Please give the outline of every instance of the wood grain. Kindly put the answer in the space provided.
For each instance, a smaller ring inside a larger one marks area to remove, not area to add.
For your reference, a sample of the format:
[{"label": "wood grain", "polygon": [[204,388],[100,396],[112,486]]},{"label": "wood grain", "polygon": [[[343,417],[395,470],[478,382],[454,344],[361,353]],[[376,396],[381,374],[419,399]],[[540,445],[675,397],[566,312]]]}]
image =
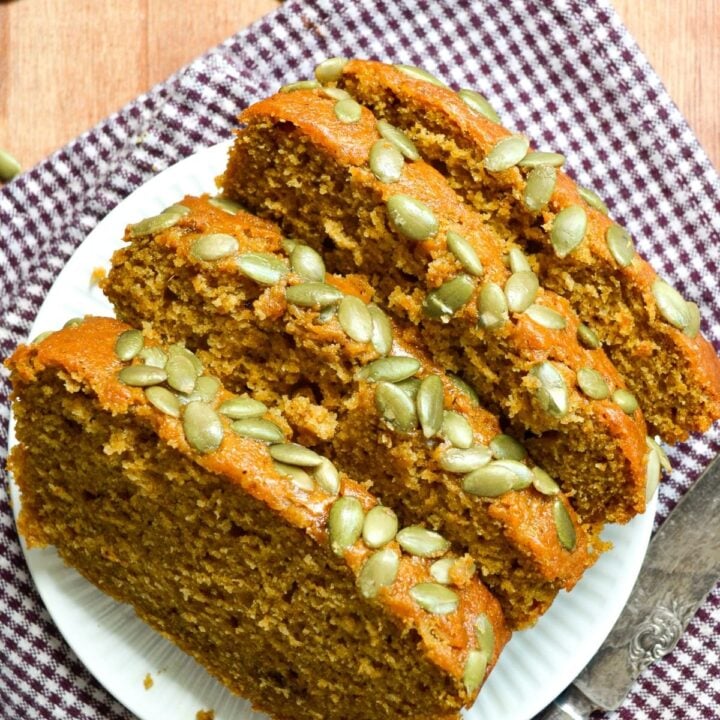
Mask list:
[{"label": "wood grain", "polygon": [[[225,38],[277,6],[277,0],[61,0],[0,0],[0,146],[12,152],[27,168]],[[715,163],[720,166],[720,95],[716,81],[720,74],[720,54],[716,48],[720,33],[720,1],[706,0],[614,0],[619,13],[644,50]]]}]

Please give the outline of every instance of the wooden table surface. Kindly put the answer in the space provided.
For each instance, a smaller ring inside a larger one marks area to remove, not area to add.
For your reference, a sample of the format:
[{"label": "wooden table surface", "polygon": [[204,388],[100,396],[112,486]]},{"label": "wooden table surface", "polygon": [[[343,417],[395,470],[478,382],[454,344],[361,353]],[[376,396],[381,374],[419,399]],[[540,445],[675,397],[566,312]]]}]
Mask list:
[{"label": "wooden table surface", "polygon": [[[0,0],[0,147],[12,152],[26,169],[226,37],[278,6],[277,0],[53,0]],[[692,126],[717,168],[720,164],[720,49],[720,0],[615,0],[614,4]]]}]

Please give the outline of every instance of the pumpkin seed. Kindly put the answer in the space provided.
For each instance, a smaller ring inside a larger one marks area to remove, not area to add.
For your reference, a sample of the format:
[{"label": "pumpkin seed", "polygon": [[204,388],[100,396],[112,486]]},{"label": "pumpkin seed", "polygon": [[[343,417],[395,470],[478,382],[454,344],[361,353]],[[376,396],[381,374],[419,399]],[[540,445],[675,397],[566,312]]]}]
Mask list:
[{"label": "pumpkin seed", "polygon": [[305,281],[311,281],[322,282],[325,277],[325,265],[321,256],[313,249],[306,245],[296,244],[290,255],[290,268]]},{"label": "pumpkin seed", "polygon": [[350,99],[353,97],[348,92],[340,88],[334,87],[320,87],[320,92],[323,97],[326,97],[337,101],[346,99]]},{"label": "pumpkin seed", "polygon": [[288,273],[288,267],[280,260],[272,254],[264,253],[247,253],[237,257],[235,263],[242,274],[254,281],[260,284],[270,286],[277,284],[283,276]]},{"label": "pumpkin seed", "polygon": [[268,410],[267,406],[261,402],[247,397],[234,397],[223,402],[218,409],[220,413],[234,420],[249,418],[255,418],[263,416]]},{"label": "pumpkin seed", "polygon": [[277,473],[289,478],[293,484],[308,492],[312,492],[315,488],[314,480],[304,470],[299,467],[278,462],[274,462],[273,465]]},{"label": "pumpkin seed", "polygon": [[344,296],[342,292],[333,286],[325,283],[315,282],[310,282],[287,287],[285,292],[287,301],[292,304],[302,307],[323,308],[329,305],[333,305],[340,302]]},{"label": "pumpkin seed", "polygon": [[465,104],[465,105],[475,112],[495,123],[500,124],[501,121],[498,115],[489,102],[482,94],[470,89],[462,89],[458,92],[458,96]]},{"label": "pumpkin seed", "polygon": [[488,446],[490,450],[496,459],[505,459],[519,461],[524,460],[527,456],[527,452],[523,445],[518,440],[507,434],[502,433],[495,436]]},{"label": "pumpkin seed", "polygon": [[413,431],[417,426],[417,419],[414,403],[403,390],[396,385],[388,382],[379,382],[376,389],[375,398],[376,406],[381,416],[397,430],[405,433]]},{"label": "pumpkin seed", "polygon": [[428,292],[423,308],[426,315],[435,318],[452,315],[466,304],[471,297],[475,287],[473,280],[468,275],[460,275],[447,281],[437,288]]},{"label": "pumpkin seed", "polygon": [[320,87],[320,83],[316,80],[308,79],[301,80],[284,85],[279,89],[279,92],[284,93],[295,92],[295,91],[316,89]]},{"label": "pumpkin seed", "polygon": [[556,255],[561,258],[565,257],[577,248],[584,238],[587,230],[587,215],[583,207],[579,205],[573,205],[564,209],[556,215],[553,222],[550,236]]},{"label": "pumpkin seed", "polygon": [[407,160],[415,161],[419,159],[420,155],[415,145],[405,133],[385,120],[378,120],[376,124],[376,128],[382,137],[394,145]]},{"label": "pumpkin seed", "polygon": [[338,471],[334,464],[325,457],[322,461],[315,469],[313,475],[315,481],[320,488],[327,493],[333,495],[337,495],[340,487],[340,476]]},{"label": "pumpkin seed", "polygon": [[358,378],[377,382],[382,381],[393,383],[399,382],[412,376],[420,369],[421,365],[417,359],[406,356],[392,356],[373,361],[367,365],[356,374]]},{"label": "pumpkin seed", "polygon": [[54,331],[44,331],[31,340],[31,344],[36,344],[40,343],[49,337],[54,334]]},{"label": "pumpkin seed", "polygon": [[612,399],[627,415],[632,415],[639,407],[636,397],[628,390],[620,388],[616,390],[612,393]]},{"label": "pumpkin seed", "polygon": [[635,255],[635,249],[631,235],[627,230],[618,225],[614,224],[607,228],[606,237],[606,242],[611,253],[616,262],[621,266],[626,267],[630,265]]},{"label": "pumpkin seed", "polygon": [[208,198],[208,202],[215,207],[231,215],[235,215],[240,212],[246,209],[239,203],[221,195]]},{"label": "pumpkin seed", "polygon": [[601,345],[600,339],[594,331],[590,327],[583,323],[578,326],[577,335],[578,341],[585,347],[589,349],[598,349]]},{"label": "pumpkin seed", "polygon": [[519,166],[533,168],[544,166],[549,166],[554,168],[562,166],[565,162],[565,156],[559,153],[554,152],[536,151],[532,151],[527,153],[525,157],[518,163]]},{"label": "pumpkin seed", "polygon": [[597,371],[591,368],[584,367],[577,371],[577,379],[578,385],[584,394],[592,399],[601,400],[607,398],[610,394],[610,389],[604,377]]},{"label": "pumpkin seed", "polygon": [[481,613],[477,618],[475,622],[475,637],[479,650],[485,653],[489,657],[493,657],[495,646],[495,637],[494,628],[489,618],[485,613]]},{"label": "pumpkin seed", "polygon": [[358,586],[363,597],[370,599],[375,598],[381,588],[391,586],[395,581],[399,570],[400,560],[398,553],[391,549],[384,549],[373,554],[364,565],[358,577]]},{"label": "pumpkin seed", "polygon": [[223,439],[223,427],[220,417],[210,405],[200,401],[191,402],[185,406],[182,420],[185,437],[189,445],[195,450],[201,453],[209,453],[218,449]]},{"label": "pumpkin seed", "polygon": [[526,155],[529,147],[529,141],[523,135],[512,135],[502,139],[496,143],[486,156],[483,163],[485,169],[491,172],[499,172],[507,170],[518,164]]},{"label": "pumpkin seed", "polygon": [[514,490],[522,490],[530,486],[533,480],[533,474],[531,468],[519,461],[510,459],[501,459],[490,464],[498,468],[503,468],[512,473],[515,477],[512,488]]},{"label": "pumpkin seed", "polygon": [[268,420],[261,418],[243,418],[234,421],[231,426],[231,429],[240,436],[269,443],[280,443],[284,441],[284,433],[276,424]]},{"label": "pumpkin seed", "polygon": [[338,309],[338,320],[342,328],[351,339],[363,343],[370,342],[373,332],[373,319],[365,303],[357,297],[351,295],[347,295],[341,299]]},{"label": "pumpkin seed", "polygon": [[64,329],[70,329],[79,327],[84,322],[84,318],[80,317],[77,317],[67,320],[63,326]]},{"label": "pumpkin seed", "polygon": [[429,438],[437,434],[442,428],[444,408],[444,389],[442,381],[438,375],[429,375],[423,379],[418,389],[416,400],[417,413],[424,436]]},{"label": "pumpkin seed", "polygon": [[220,233],[214,233],[201,236],[192,243],[190,250],[191,254],[196,258],[205,261],[214,261],[234,255],[238,251],[239,247],[237,239],[231,235]]},{"label": "pumpkin seed", "polygon": [[138,357],[143,360],[145,365],[164,369],[168,358],[167,354],[160,348],[156,346],[145,347],[138,353]]},{"label": "pumpkin seed", "polygon": [[131,329],[123,332],[119,335],[115,343],[115,353],[120,360],[125,362],[131,360],[140,353],[144,345],[144,339],[141,331],[135,329]]},{"label": "pumpkin seed", "polygon": [[281,246],[288,256],[290,255],[295,248],[299,245],[304,244],[291,238],[282,238],[281,242]]},{"label": "pumpkin seed", "polygon": [[323,84],[336,81],[341,77],[344,68],[348,61],[348,58],[338,57],[332,57],[321,62],[315,69],[315,76],[318,81]]},{"label": "pumpkin seed", "polygon": [[669,323],[678,329],[683,330],[689,326],[691,318],[688,309],[688,305],[679,292],[663,280],[658,279],[653,283],[652,292],[657,304],[658,310],[661,316]]},{"label": "pumpkin seed", "polygon": [[452,613],[457,609],[459,599],[456,593],[452,590],[438,583],[426,582],[417,584],[410,589],[410,594],[414,601],[423,609],[435,615],[446,615]]},{"label": "pumpkin seed", "polygon": [[403,64],[396,64],[395,68],[411,78],[428,82],[439,87],[447,88],[447,85],[425,70],[415,66]]},{"label": "pumpkin seed", "polygon": [[458,448],[449,448],[444,451],[439,460],[439,464],[442,469],[448,472],[464,474],[485,466],[490,462],[492,456],[490,450],[483,446],[472,446],[466,449]]},{"label": "pumpkin seed", "polygon": [[567,509],[561,499],[557,498],[553,505],[553,516],[559,542],[567,551],[574,551],[576,544],[576,530]]},{"label": "pumpkin seed", "polygon": [[646,502],[650,502],[658,487],[661,477],[661,468],[659,456],[654,450],[650,450],[646,456],[646,487],[645,496]]},{"label": "pumpkin seed", "polygon": [[366,307],[372,319],[372,324],[371,343],[378,354],[383,355],[387,355],[392,348],[392,344],[393,340],[391,323],[386,315],[380,308],[373,304]]},{"label": "pumpkin seed", "polygon": [[319,324],[325,324],[329,322],[336,316],[337,312],[337,306],[332,305],[326,307],[319,311],[315,320]]},{"label": "pumpkin seed", "polygon": [[456,561],[456,558],[450,557],[445,557],[433,562],[430,567],[430,573],[435,581],[443,585],[453,584],[451,582],[450,573]]},{"label": "pumpkin seed", "polygon": [[375,549],[382,547],[395,538],[398,530],[398,518],[392,509],[381,505],[377,505],[370,510],[365,517],[362,532],[362,536],[365,543],[368,547]]},{"label": "pumpkin seed", "polygon": [[421,382],[419,378],[410,378],[395,384],[399,388],[409,397],[414,405],[417,395]]},{"label": "pumpkin seed", "polygon": [[317,467],[322,463],[323,457],[310,449],[295,443],[272,444],[269,449],[270,456],[275,460],[284,464],[305,467]]},{"label": "pumpkin seed", "polygon": [[176,418],[180,416],[180,411],[181,405],[179,400],[176,395],[169,390],[161,386],[150,386],[145,389],[145,395],[148,401],[157,409],[165,414]]},{"label": "pumpkin seed", "polygon": [[453,411],[445,411],[441,431],[442,435],[455,447],[463,449],[467,449],[471,447],[473,442],[473,431],[472,427],[465,416]]},{"label": "pumpkin seed", "polygon": [[494,462],[477,469],[464,476],[462,483],[463,490],[470,494],[482,497],[491,498],[498,497],[514,489],[514,485],[517,480],[516,474],[510,469],[503,466],[499,466]]},{"label": "pumpkin seed", "polygon": [[183,393],[189,394],[194,390],[197,378],[196,369],[190,360],[184,355],[177,353],[173,353],[168,359],[165,369],[167,376],[167,381],[171,388]]},{"label": "pumpkin seed", "polygon": [[15,157],[10,154],[9,152],[0,148],[0,182],[8,182],[18,175],[22,169],[20,164]]},{"label": "pumpkin seed", "polygon": [[605,203],[595,191],[589,188],[578,186],[578,192],[581,198],[592,207],[597,210],[606,215],[608,215],[609,211]]},{"label": "pumpkin seed", "polygon": [[167,374],[163,369],[142,365],[131,365],[123,368],[118,375],[120,381],[126,385],[136,387],[147,387],[160,384],[167,379]]},{"label": "pumpkin seed", "polygon": [[653,449],[658,455],[661,466],[668,473],[672,471],[672,467],[668,457],[664,450],[656,440],[650,436],[646,436],[646,443],[649,449]]},{"label": "pumpkin seed", "polygon": [[207,375],[197,378],[194,389],[188,401],[199,400],[209,403],[214,401],[220,389],[221,385],[220,381],[215,377]]},{"label": "pumpkin seed", "polygon": [[531,211],[538,212],[547,205],[551,198],[556,184],[557,174],[554,167],[547,165],[539,165],[531,170],[527,177],[524,195],[524,200],[525,204]]},{"label": "pumpkin seed", "polygon": [[460,377],[450,373],[446,373],[448,378],[458,390],[466,396],[473,407],[478,407],[480,403],[478,394],[473,387],[472,387]]},{"label": "pumpkin seed", "polygon": [[168,349],[169,358],[177,354],[186,357],[192,364],[195,370],[196,376],[202,375],[204,369],[202,364],[195,354],[184,346],[178,343],[171,345]]},{"label": "pumpkin seed", "polygon": [[552,415],[560,418],[568,411],[569,405],[568,388],[562,375],[552,363],[545,361],[533,367],[529,373],[539,380],[540,385],[536,392],[536,398],[541,408]]},{"label": "pumpkin seed", "polygon": [[404,157],[396,147],[389,141],[382,139],[376,141],[371,148],[369,156],[369,167],[377,179],[384,183],[393,183],[400,179],[404,165]]},{"label": "pumpkin seed", "polygon": [[415,525],[404,528],[397,533],[396,538],[397,542],[405,552],[419,557],[430,558],[442,556],[450,547],[449,541],[436,532]]},{"label": "pumpkin seed", "polygon": [[465,271],[475,276],[480,276],[483,272],[483,266],[477,254],[472,246],[464,237],[453,231],[448,231],[446,237],[447,244],[448,248],[462,266]]},{"label": "pumpkin seed", "polygon": [[527,272],[532,272],[531,266],[522,250],[518,248],[511,248],[508,254],[508,263],[512,273]]},{"label": "pumpkin seed", "polygon": [[547,495],[555,495],[560,492],[560,488],[557,484],[547,472],[538,466],[532,467],[533,479],[532,483],[536,490],[542,494]]},{"label": "pumpkin seed", "polygon": [[478,316],[478,325],[484,329],[493,330],[501,328],[509,319],[507,300],[502,288],[497,283],[491,282],[487,282],[482,288],[479,294],[477,303],[479,315]]},{"label": "pumpkin seed", "polygon": [[349,124],[357,123],[361,117],[361,107],[353,98],[346,98],[337,101],[334,106],[334,112],[337,119],[344,123]]},{"label": "pumpkin seed", "polygon": [[365,513],[361,504],[357,498],[349,496],[343,496],[335,501],[330,510],[328,518],[328,532],[332,551],[341,557],[345,550],[353,545],[360,537],[364,522]]},{"label": "pumpkin seed", "polygon": [[423,203],[405,194],[397,194],[390,197],[387,201],[386,206],[390,224],[396,232],[405,237],[417,242],[425,240],[435,235],[438,230],[438,220],[430,208]]},{"label": "pumpkin seed", "polygon": [[695,302],[686,302],[686,308],[689,319],[689,322],[683,331],[685,335],[693,339],[699,334],[701,321],[701,317],[699,308]]},{"label": "pumpkin seed", "polygon": [[531,271],[512,272],[505,285],[504,291],[507,301],[507,307],[510,312],[522,313],[530,307],[536,298],[539,288],[539,281],[537,275]]},{"label": "pumpkin seed", "polygon": [[566,327],[567,322],[564,316],[548,307],[534,303],[525,309],[525,314],[533,321],[539,325],[548,329],[560,330]]},{"label": "pumpkin seed", "polygon": [[466,691],[469,696],[473,696],[480,688],[484,680],[487,671],[488,657],[485,652],[478,650],[471,650],[468,654],[465,664],[463,674],[463,683]]},{"label": "pumpkin seed", "polygon": [[177,211],[167,211],[151,217],[146,218],[136,223],[129,226],[128,230],[131,237],[136,238],[160,232],[173,227],[185,214]]}]

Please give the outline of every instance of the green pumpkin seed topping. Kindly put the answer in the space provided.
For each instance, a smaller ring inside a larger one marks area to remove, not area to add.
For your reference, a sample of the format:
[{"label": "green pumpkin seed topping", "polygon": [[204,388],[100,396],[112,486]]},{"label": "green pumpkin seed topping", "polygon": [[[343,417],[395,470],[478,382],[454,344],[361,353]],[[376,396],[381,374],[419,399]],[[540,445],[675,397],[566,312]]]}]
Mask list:
[{"label": "green pumpkin seed topping", "polygon": [[196,401],[187,404],[184,409],[182,420],[184,434],[189,445],[198,452],[205,453],[213,452],[219,448],[223,437],[223,429],[220,417],[210,405],[201,401]]},{"label": "green pumpkin seed topping", "polygon": [[477,618],[475,622],[475,637],[479,650],[485,653],[488,657],[492,657],[495,647],[495,637],[494,628],[487,614],[481,613]]},{"label": "green pumpkin seed topping", "polygon": [[64,330],[70,328],[70,329],[79,327],[84,321],[84,317],[76,317],[68,320],[63,326]]},{"label": "green pumpkin seed topping", "polygon": [[517,165],[526,156],[529,146],[529,141],[523,135],[512,135],[498,141],[485,158],[483,164],[486,170],[493,172],[499,172],[507,170]]},{"label": "green pumpkin seed topping", "polygon": [[648,448],[654,450],[658,455],[661,466],[667,472],[671,472],[672,468],[669,458],[658,442],[650,436],[646,436],[646,443]]},{"label": "green pumpkin seed topping", "polygon": [[411,78],[428,82],[439,87],[447,88],[447,85],[425,70],[415,66],[403,64],[396,64],[395,68]]},{"label": "green pumpkin seed topping", "polygon": [[21,171],[22,167],[15,157],[5,150],[0,147],[0,182],[8,182],[18,175]]},{"label": "green pumpkin seed topping", "polygon": [[392,332],[392,326],[387,316],[380,308],[373,304],[366,306],[372,319],[372,325],[371,342],[375,350],[381,355],[386,355],[391,351],[393,339]]},{"label": "green pumpkin seed topping", "polygon": [[328,532],[332,551],[337,555],[342,556],[345,550],[352,546],[360,538],[364,522],[365,513],[361,504],[357,498],[349,496],[343,496],[334,502],[328,515]]},{"label": "green pumpkin seed topping", "polygon": [[29,344],[37,344],[41,342],[49,337],[54,334],[54,331],[44,331],[31,340]]},{"label": "green pumpkin seed topping", "polygon": [[260,284],[270,286],[277,284],[281,279],[289,271],[287,266],[280,260],[271,254],[263,253],[248,253],[240,256],[235,261],[240,272],[249,278]]},{"label": "green pumpkin seed topping", "polygon": [[203,366],[201,362],[195,354],[179,343],[171,345],[168,349],[168,353],[170,357],[176,354],[186,357],[192,364],[195,369],[196,376],[203,374]]},{"label": "green pumpkin seed topping", "polygon": [[313,477],[318,487],[328,494],[337,495],[340,488],[340,476],[338,471],[334,464],[325,457],[322,461],[314,470]]},{"label": "green pumpkin seed topping", "polygon": [[483,272],[483,266],[471,244],[463,237],[454,231],[448,231],[446,238],[448,248],[462,266],[465,271],[475,276],[480,276]]},{"label": "green pumpkin seed topping", "polygon": [[650,449],[646,456],[646,487],[645,496],[646,502],[650,502],[658,487],[661,476],[661,466],[659,456],[654,449]]},{"label": "green pumpkin seed topping", "polygon": [[157,409],[169,416],[177,418],[180,416],[180,411],[181,405],[179,400],[175,394],[162,386],[157,385],[148,387],[144,390],[147,400]]},{"label": "green pumpkin seed topping", "polygon": [[231,215],[235,215],[240,212],[246,209],[239,203],[221,195],[219,195],[209,198],[208,202],[215,207]]},{"label": "green pumpkin seed topping", "polygon": [[449,549],[450,545],[449,541],[436,532],[417,526],[409,526],[399,531],[396,536],[396,540],[405,552],[420,557],[429,558],[440,557]]},{"label": "green pumpkin seed topping", "polygon": [[535,168],[543,166],[547,166],[555,168],[560,167],[565,163],[565,156],[559,153],[554,152],[536,151],[531,151],[517,164],[521,167]]},{"label": "green pumpkin seed topping", "polygon": [[450,373],[446,373],[448,378],[457,389],[467,397],[473,407],[478,407],[480,403],[477,391],[461,378],[458,376]]},{"label": "green pumpkin seed topping", "polygon": [[401,152],[391,142],[383,139],[377,141],[372,145],[369,156],[369,166],[375,177],[383,183],[393,183],[400,179],[404,165],[405,160]]},{"label": "green pumpkin seed topping", "polygon": [[612,394],[612,399],[627,415],[632,415],[639,407],[636,397],[629,391],[623,388],[615,390]]},{"label": "green pumpkin seed topping", "polygon": [[589,205],[603,214],[608,215],[609,211],[605,203],[595,191],[589,188],[578,186],[578,192],[581,198]]},{"label": "green pumpkin seed topping", "polygon": [[627,230],[618,225],[614,224],[607,228],[606,237],[606,241],[609,249],[614,259],[620,266],[627,267],[631,264],[635,255],[635,249],[631,235]]},{"label": "green pumpkin seed topping", "polygon": [[368,308],[363,301],[356,297],[351,295],[346,295],[341,301],[338,308],[338,320],[342,328],[351,339],[363,343],[370,342],[373,334],[373,318]]},{"label": "green pumpkin seed topping", "polygon": [[315,76],[318,81],[323,84],[337,81],[341,77],[344,68],[348,61],[348,58],[338,57],[333,57],[325,60],[318,65],[315,69]]},{"label": "green pumpkin seed topping", "polygon": [[192,394],[188,397],[188,401],[201,400],[208,403],[212,403],[215,399],[220,389],[221,385],[220,381],[216,377],[205,375],[197,378]]},{"label": "green pumpkin seed topping", "polygon": [[413,403],[415,403],[418,391],[421,383],[420,379],[412,377],[394,384],[410,398]]},{"label": "green pumpkin seed topping", "polygon": [[533,480],[533,474],[531,468],[519,461],[510,459],[500,459],[491,464],[497,468],[501,468],[514,474],[512,490],[522,490],[530,486]]},{"label": "green pumpkin seed topping", "polygon": [[379,120],[376,124],[376,128],[382,137],[394,145],[407,160],[415,161],[419,159],[420,155],[415,145],[405,133],[385,120]]},{"label": "green pumpkin seed topping", "polygon": [[567,509],[561,499],[557,498],[553,505],[553,516],[555,523],[558,539],[563,548],[569,551],[573,551],[576,546],[576,530]]},{"label": "green pumpkin seed topping", "polygon": [[160,232],[168,229],[174,226],[186,213],[175,210],[169,210],[157,215],[143,219],[137,223],[130,225],[128,229],[131,237],[136,238]]},{"label": "green pumpkin seed topping", "polygon": [[469,653],[465,663],[463,675],[463,683],[466,691],[469,696],[473,696],[478,691],[484,680],[487,671],[488,657],[486,653],[480,650],[471,650]]},{"label": "green pumpkin seed topping", "polygon": [[535,323],[547,329],[560,330],[565,328],[567,324],[566,318],[559,313],[547,307],[533,303],[525,310],[525,314]]},{"label": "green pumpkin seed topping", "polygon": [[378,412],[398,432],[408,433],[416,429],[418,421],[415,409],[415,404],[405,391],[396,385],[388,382],[379,382],[375,394],[375,401]]},{"label": "green pumpkin seed topping", "polygon": [[118,375],[120,382],[126,385],[136,387],[147,387],[160,384],[167,380],[167,375],[164,369],[143,365],[131,365],[123,368]]},{"label": "green pumpkin seed topping", "polygon": [[322,463],[323,457],[310,449],[295,443],[283,443],[271,445],[269,449],[270,456],[275,460],[284,464],[305,467],[317,467]]},{"label": "green pumpkin seed topping", "polygon": [[607,398],[610,394],[610,389],[604,377],[597,371],[591,368],[584,367],[577,371],[577,377],[578,385],[584,394],[592,399],[601,400]]},{"label": "green pumpkin seed topping", "polygon": [[185,394],[189,394],[194,390],[197,378],[196,368],[186,355],[178,353],[172,353],[169,357],[164,370],[167,374],[167,381],[171,388]]},{"label": "green pumpkin seed topping", "polygon": [[415,602],[423,609],[432,614],[439,615],[446,615],[454,612],[457,608],[459,601],[458,595],[451,589],[437,583],[428,582],[417,584],[410,589],[410,595]]},{"label": "green pumpkin seed topping", "polygon": [[692,339],[694,339],[699,334],[701,321],[700,310],[696,303],[692,302],[686,302],[686,308],[689,318],[689,322],[683,331],[685,335]]},{"label": "green pumpkin seed topping", "polygon": [[660,314],[666,321],[678,329],[683,330],[690,325],[690,313],[688,310],[688,304],[676,289],[663,280],[658,279],[653,283],[652,292],[654,297]]},{"label": "green pumpkin seed topping", "polygon": [[334,106],[334,112],[337,119],[344,123],[349,124],[357,123],[361,117],[361,107],[353,98],[346,98],[337,101]]},{"label": "green pumpkin seed topping", "polygon": [[377,382],[382,381],[396,383],[411,377],[420,369],[421,365],[419,361],[415,358],[404,356],[392,356],[376,360],[368,364],[357,373],[358,378]]},{"label": "green pumpkin seed topping", "polygon": [[579,205],[573,205],[564,209],[556,215],[552,225],[550,238],[557,256],[563,258],[575,250],[580,244],[585,236],[587,228],[587,215],[584,208]]},{"label": "green pumpkin seed topping", "polygon": [[521,271],[512,273],[506,282],[504,290],[507,301],[507,307],[510,312],[521,313],[527,310],[533,303],[537,295],[539,288],[539,281],[536,274],[531,271]]},{"label": "green pumpkin seed topping", "polygon": [[164,369],[168,358],[167,354],[160,348],[156,346],[145,347],[138,353],[138,357],[142,360],[145,365]]},{"label": "green pumpkin seed topping", "polygon": [[299,467],[274,461],[273,466],[277,473],[289,478],[294,485],[308,492],[312,492],[315,488],[313,480],[307,472]]},{"label": "green pumpkin seed topping", "polygon": [[231,427],[234,432],[243,437],[268,443],[281,443],[285,440],[283,431],[274,423],[268,420],[261,418],[242,418],[233,422]]},{"label": "green pumpkin seed topping", "polygon": [[324,97],[326,97],[337,101],[352,98],[351,94],[343,89],[334,87],[322,87],[320,90],[320,94]]},{"label": "green pumpkin seed topping", "polygon": [[435,581],[443,585],[448,585],[452,584],[450,576],[451,571],[457,560],[455,557],[444,557],[432,563],[430,567],[430,573]]},{"label": "green pumpkin seed topping", "polygon": [[426,438],[432,437],[440,431],[443,423],[444,405],[444,389],[442,381],[438,375],[429,375],[423,379],[418,389],[416,399],[417,413],[423,433]]},{"label": "green pumpkin seed topping", "polygon": [[498,459],[507,460],[523,461],[527,456],[527,452],[524,446],[518,440],[507,434],[502,433],[495,436],[488,446],[494,458]]},{"label": "green pumpkin seed topping", "polygon": [[370,510],[365,517],[362,532],[363,540],[368,547],[375,549],[381,548],[394,539],[398,531],[399,524],[397,516],[391,508],[380,505],[377,505]]},{"label": "green pumpkin seed topping", "polygon": [[332,320],[337,314],[337,306],[331,305],[324,308],[318,312],[316,319],[316,323],[321,325],[326,324]]},{"label": "green pumpkin seed topping", "polygon": [[465,305],[471,297],[475,287],[473,280],[468,275],[460,275],[447,281],[437,288],[428,292],[423,308],[426,315],[435,318],[450,316]]},{"label": "green pumpkin seed topping", "polygon": [[118,337],[114,347],[116,356],[122,361],[126,362],[131,360],[140,353],[144,345],[144,339],[141,331],[134,329],[123,331]]},{"label": "green pumpkin seed topping", "polygon": [[475,470],[465,475],[462,481],[462,488],[467,493],[481,497],[492,498],[498,497],[513,490],[518,477],[512,469],[494,462]]},{"label": "green pumpkin seed topping", "polygon": [[293,272],[297,274],[304,280],[310,282],[324,282],[326,270],[324,262],[321,256],[313,249],[306,245],[296,244],[290,255],[290,266]]},{"label": "green pumpkin seed topping", "polygon": [[367,560],[358,577],[358,586],[363,597],[370,599],[375,598],[381,588],[390,586],[394,583],[398,573],[400,561],[398,553],[390,548],[377,551]]},{"label": "green pumpkin seed topping", "polygon": [[461,89],[458,93],[458,97],[464,102],[467,107],[491,121],[497,124],[501,123],[500,118],[487,99],[482,94],[470,89]]},{"label": "green pumpkin seed topping", "polygon": [[508,254],[508,263],[512,273],[527,272],[532,272],[532,268],[522,250],[518,248],[511,248]]},{"label": "green pumpkin seed topping", "polygon": [[590,327],[583,323],[581,323],[578,328],[577,333],[577,337],[580,344],[589,349],[596,349],[600,348],[601,344],[599,337],[597,335]]},{"label": "green pumpkin seed topping", "polygon": [[554,167],[547,165],[539,165],[531,170],[527,177],[524,195],[524,202],[528,209],[534,212],[538,212],[547,205],[551,198],[556,184],[557,174]]},{"label": "green pumpkin seed topping", "polygon": [[509,318],[507,300],[502,288],[496,283],[492,282],[488,282],[483,285],[478,296],[477,307],[478,305],[478,325],[482,328],[490,330],[495,330],[500,328],[505,325]]},{"label": "green pumpkin seed topping", "polygon": [[539,381],[539,386],[536,392],[536,398],[541,408],[552,415],[558,417],[565,415],[569,408],[569,398],[567,385],[562,375],[552,363],[545,361],[533,367],[529,373]]},{"label": "green pumpkin seed topping", "polygon": [[532,467],[533,479],[532,483],[537,491],[544,495],[556,495],[560,492],[560,488],[557,484],[547,472],[538,466]]},{"label": "green pumpkin seed topping", "polygon": [[438,231],[438,220],[430,208],[423,203],[407,195],[398,194],[390,197],[386,204],[389,220],[394,230],[401,235],[416,242],[425,240],[435,235]]},{"label": "green pumpkin seed topping", "polygon": [[467,449],[471,447],[473,442],[473,432],[472,427],[466,417],[454,411],[444,411],[441,433],[455,448]]},{"label": "green pumpkin seed topping", "polygon": [[237,397],[226,400],[222,403],[219,408],[220,413],[234,420],[262,417],[268,410],[267,406],[261,402],[247,397]]},{"label": "green pumpkin seed topping", "polygon": [[295,91],[316,89],[320,87],[320,83],[316,80],[306,79],[290,83],[283,86],[279,89],[279,92],[284,93],[295,92]]},{"label": "green pumpkin seed topping", "polygon": [[195,258],[205,261],[214,261],[232,256],[238,251],[239,247],[237,239],[231,235],[220,233],[214,233],[202,236],[196,239],[191,245],[190,252]]},{"label": "green pumpkin seed topping", "polygon": [[440,467],[447,472],[462,474],[468,473],[485,466],[490,462],[492,455],[490,449],[483,446],[472,446],[466,449],[458,448],[449,448],[444,451],[439,460]]},{"label": "green pumpkin seed topping", "polygon": [[292,304],[302,307],[321,308],[339,303],[345,295],[342,292],[333,286],[325,283],[314,282],[310,282],[287,287],[285,292],[287,301]]}]

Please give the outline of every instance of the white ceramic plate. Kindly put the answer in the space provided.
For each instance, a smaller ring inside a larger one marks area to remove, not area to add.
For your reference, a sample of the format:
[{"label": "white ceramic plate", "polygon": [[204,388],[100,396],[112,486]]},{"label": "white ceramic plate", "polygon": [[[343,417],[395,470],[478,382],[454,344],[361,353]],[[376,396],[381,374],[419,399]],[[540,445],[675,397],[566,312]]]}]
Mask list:
[{"label": "white ceramic plate", "polygon": [[[261,720],[264,716],[252,712],[248,703],[232,695],[191,659],[142,623],[128,606],[121,605],[106,597],[60,561],[54,550],[33,550],[24,554],[41,597],[65,639],[96,678],[125,706],[143,720],[192,720],[199,709],[214,709],[218,720]],[[514,635],[468,716],[468,720],[495,718],[506,720],[529,720],[567,686],[591,658],[615,622],[635,582],[651,532],[655,508],[654,500],[647,512],[624,527],[610,526],[604,536],[616,546],[591,568],[571,593],[563,593],[535,627]],[[224,143],[201,151],[159,174],[119,204],[90,234],[73,255],[54,284],[38,314],[30,336],[62,326],[68,318],[88,314],[112,314],[111,306],[89,280],[96,267],[108,267],[112,252],[120,246],[125,225],[154,214],[188,194],[215,192],[214,177],[223,170],[228,144]],[[146,691],[142,681],[148,672],[153,676],[154,686]],[[17,488],[13,485],[13,508],[21,506]]]}]

